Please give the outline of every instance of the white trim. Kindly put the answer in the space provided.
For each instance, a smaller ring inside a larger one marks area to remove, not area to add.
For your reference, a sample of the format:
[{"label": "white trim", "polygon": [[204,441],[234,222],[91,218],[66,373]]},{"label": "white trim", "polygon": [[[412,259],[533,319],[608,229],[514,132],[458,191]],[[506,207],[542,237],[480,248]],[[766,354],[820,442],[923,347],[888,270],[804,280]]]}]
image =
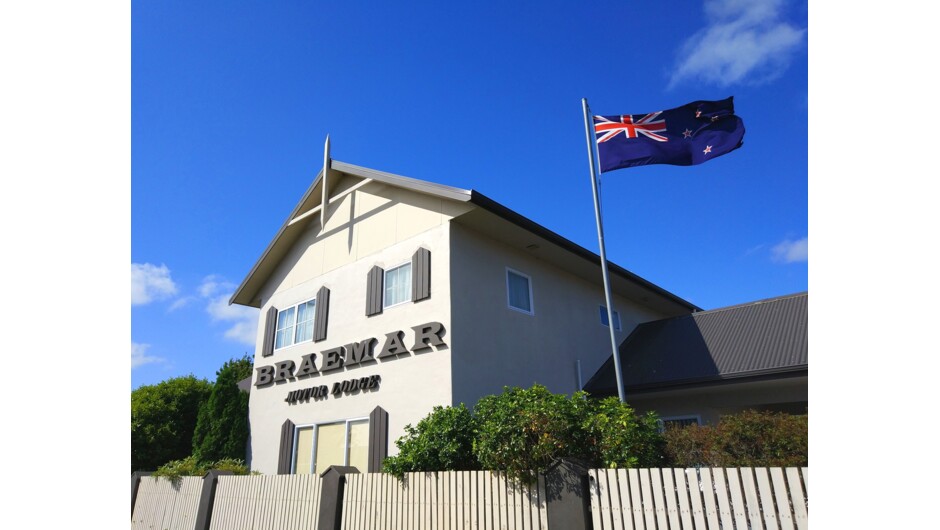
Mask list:
[{"label": "white trim", "polygon": [[[293,305],[278,309],[274,325],[273,348],[272,352],[286,349],[292,346],[309,342],[313,342],[313,336],[308,340],[297,342],[295,340],[298,321],[297,319],[299,306],[304,305],[310,302],[314,302],[314,314],[310,321],[315,321],[316,315],[318,308],[316,302],[316,297],[305,300]],[[291,343],[287,345],[279,347],[277,345],[277,338],[279,329],[278,325],[281,313],[293,308],[294,310],[294,322],[291,333]]]},{"label": "white trim", "polygon": [[[397,265],[383,270],[382,297],[382,304],[383,310],[403,305],[412,301],[412,295],[410,287],[409,292],[407,299],[387,306],[386,295],[388,284],[387,277],[389,272],[399,269],[403,267],[412,265],[412,261],[408,260]],[[410,269],[409,283],[413,282],[413,277],[414,271]]]},{"label": "white trim", "polygon": [[[506,281],[507,307],[512,310],[532,316],[534,316],[534,307],[533,284],[531,276],[511,268],[507,266],[505,269],[506,271]],[[513,306],[511,302],[510,293],[511,292],[509,283],[510,273],[523,277],[527,280],[529,305],[531,309],[527,310]]]}]

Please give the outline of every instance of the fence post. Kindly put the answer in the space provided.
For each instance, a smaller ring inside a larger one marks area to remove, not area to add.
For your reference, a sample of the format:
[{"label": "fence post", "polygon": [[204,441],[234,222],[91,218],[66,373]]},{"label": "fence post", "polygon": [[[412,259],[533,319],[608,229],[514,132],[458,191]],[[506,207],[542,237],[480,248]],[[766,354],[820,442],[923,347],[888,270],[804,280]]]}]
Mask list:
[{"label": "fence post", "polygon": [[341,526],[342,506],[346,474],[359,473],[357,467],[347,466],[339,466],[333,465],[326,469],[322,474],[320,507],[317,530],[340,530]]},{"label": "fence post", "polygon": [[194,530],[209,530],[215,493],[219,476],[224,475],[232,475],[232,471],[209,470],[203,478],[203,485],[198,507],[196,521]]},{"label": "fence post", "polygon": [[543,474],[545,481],[545,485],[547,501],[547,520],[549,529],[582,530],[587,530],[591,528],[591,523],[589,497],[588,468],[582,460],[571,458],[560,458],[553,461]]},{"label": "fence post", "polygon": [[133,516],[134,507],[136,502],[136,498],[140,483],[142,477],[146,476],[150,476],[153,472],[141,471],[132,472],[131,498],[132,518]]}]

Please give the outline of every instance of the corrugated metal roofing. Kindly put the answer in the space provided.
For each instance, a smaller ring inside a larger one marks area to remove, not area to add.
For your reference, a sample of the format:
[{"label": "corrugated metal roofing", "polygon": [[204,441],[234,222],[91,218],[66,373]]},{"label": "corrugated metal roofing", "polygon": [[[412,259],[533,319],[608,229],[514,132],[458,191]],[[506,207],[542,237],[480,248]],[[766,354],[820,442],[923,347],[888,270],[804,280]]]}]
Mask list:
[{"label": "corrugated metal roofing", "polygon": [[[640,324],[621,345],[619,351],[626,391],[723,380],[760,375],[806,370],[808,365],[808,292],[786,296]],[[612,358],[608,360],[584,387],[591,394],[617,394]]]}]

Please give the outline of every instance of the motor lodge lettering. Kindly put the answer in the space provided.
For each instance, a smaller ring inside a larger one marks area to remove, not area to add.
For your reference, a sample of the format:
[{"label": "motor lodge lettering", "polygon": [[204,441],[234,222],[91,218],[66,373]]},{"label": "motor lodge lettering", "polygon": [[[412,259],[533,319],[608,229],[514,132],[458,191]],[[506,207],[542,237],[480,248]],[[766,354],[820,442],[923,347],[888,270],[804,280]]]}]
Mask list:
[{"label": "motor lodge lettering", "polygon": [[[257,375],[255,385],[259,388],[286,381],[310,377],[320,374],[390,360],[434,347],[447,346],[442,337],[445,333],[444,326],[437,321],[412,327],[413,340],[410,348],[405,345],[405,333],[401,330],[387,333],[376,356],[375,348],[380,339],[371,338],[315,353],[303,355],[299,365],[292,360],[284,360],[277,363],[256,368]],[[372,376],[333,384],[332,394],[348,393],[354,390],[374,390],[378,388],[380,376]],[[285,401],[293,402],[299,399],[322,398],[327,396],[327,386],[320,386],[291,392]]]}]

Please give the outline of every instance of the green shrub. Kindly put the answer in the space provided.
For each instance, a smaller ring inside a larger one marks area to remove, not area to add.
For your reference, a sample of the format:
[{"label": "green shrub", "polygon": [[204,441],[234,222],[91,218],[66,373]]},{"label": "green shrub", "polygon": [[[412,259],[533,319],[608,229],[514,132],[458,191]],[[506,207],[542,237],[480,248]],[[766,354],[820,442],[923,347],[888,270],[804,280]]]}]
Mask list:
[{"label": "green shrub", "polygon": [[722,416],[717,426],[693,426],[669,429],[665,432],[667,458],[671,465],[683,467],[783,467],[808,465],[808,416],[748,410],[738,414]]},{"label": "green shrub", "polygon": [[183,459],[171,461],[157,468],[152,476],[164,477],[174,481],[184,476],[204,476],[208,471],[213,470],[228,471],[236,475],[242,475],[255,474],[248,469],[243,460],[239,459],[224,459],[214,462],[201,462],[194,456],[188,456]]},{"label": "green shrub", "polygon": [[419,421],[416,428],[408,424],[405,428],[406,434],[394,442],[399,450],[399,455],[384,459],[383,470],[400,478],[407,472],[450,470],[477,470],[482,468],[473,453],[473,441],[476,431],[476,421],[463,403],[455,407],[446,407],[436,406],[428,416]]},{"label": "green shrub", "polygon": [[540,384],[527,389],[505,387],[502,394],[482,397],[473,410],[478,423],[478,435],[473,445],[475,454],[485,469],[504,471],[510,478],[530,482],[534,480],[538,471],[543,471],[557,457],[570,456],[581,457],[585,456],[584,436],[579,427],[588,408],[585,403],[585,394],[580,392],[571,397],[561,394],[553,394]]},{"label": "green shrub", "polygon": [[615,396],[602,399],[589,401],[589,410],[582,425],[587,438],[585,446],[591,450],[586,459],[600,467],[613,468],[661,467],[665,460],[663,452],[665,443],[659,431],[658,417],[652,412],[639,417],[628,404],[622,403]]}]

